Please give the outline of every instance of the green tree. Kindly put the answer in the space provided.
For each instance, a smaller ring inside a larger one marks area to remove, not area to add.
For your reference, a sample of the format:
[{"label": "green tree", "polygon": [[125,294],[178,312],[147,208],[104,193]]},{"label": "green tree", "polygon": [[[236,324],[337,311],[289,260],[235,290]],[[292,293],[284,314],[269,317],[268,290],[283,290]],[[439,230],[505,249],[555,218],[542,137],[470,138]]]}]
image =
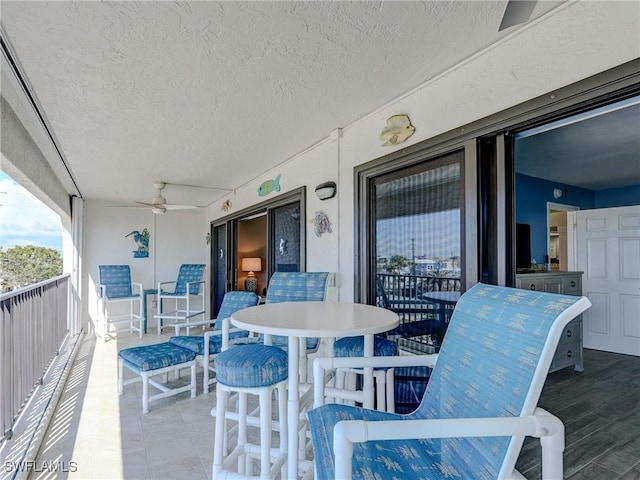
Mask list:
[{"label": "green tree", "polygon": [[401,273],[405,272],[415,264],[411,260],[401,255],[392,255],[389,260],[385,267],[388,273]]},{"label": "green tree", "polygon": [[0,246],[0,277],[2,292],[10,288],[18,288],[30,285],[58,276],[62,274],[62,258],[60,254],[57,250],[48,248],[30,245],[11,247],[5,250]]}]

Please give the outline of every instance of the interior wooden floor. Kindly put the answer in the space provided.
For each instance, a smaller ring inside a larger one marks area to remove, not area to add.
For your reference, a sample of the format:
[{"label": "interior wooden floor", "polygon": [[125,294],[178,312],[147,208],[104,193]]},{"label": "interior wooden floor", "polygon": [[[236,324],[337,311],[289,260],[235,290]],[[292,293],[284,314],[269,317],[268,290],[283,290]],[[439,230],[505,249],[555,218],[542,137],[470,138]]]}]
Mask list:
[{"label": "interior wooden floor", "polygon": [[[565,480],[640,480],[640,358],[592,350],[584,350],[584,372],[576,372],[568,368],[549,374],[538,405],[557,416],[564,422],[566,430],[566,446],[564,454]],[[540,450],[539,442],[529,439],[525,442],[516,467],[528,480],[541,479]]]}]

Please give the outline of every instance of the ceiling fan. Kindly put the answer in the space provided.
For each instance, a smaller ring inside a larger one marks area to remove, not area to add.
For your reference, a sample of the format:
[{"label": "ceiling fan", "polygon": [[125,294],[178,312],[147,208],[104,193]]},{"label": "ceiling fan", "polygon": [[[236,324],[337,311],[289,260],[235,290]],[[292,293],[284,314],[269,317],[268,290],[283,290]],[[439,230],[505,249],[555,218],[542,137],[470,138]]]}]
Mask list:
[{"label": "ceiling fan", "polygon": [[501,31],[515,25],[526,23],[529,19],[537,3],[537,0],[508,0],[498,31]]},{"label": "ceiling fan", "polygon": [[189,205],[171,204],[167,203],[166,198],[162,196],[162,191],[168,183],[159,181],[154,183],[154,187],[156,191],[150,203],[135,201],[136,205],[130,205],[127,207],[140,208],[150,208],[154,214],[163,214],[169,210],[191,210],[196,211],[202,208],[201,206]]}]

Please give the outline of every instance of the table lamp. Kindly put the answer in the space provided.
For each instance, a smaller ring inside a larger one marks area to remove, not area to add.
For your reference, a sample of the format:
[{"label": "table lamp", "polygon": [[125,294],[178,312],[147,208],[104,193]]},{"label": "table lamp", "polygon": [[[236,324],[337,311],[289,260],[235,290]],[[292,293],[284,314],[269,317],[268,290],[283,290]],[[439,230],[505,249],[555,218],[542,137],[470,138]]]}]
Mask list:
[{"label": "table lamp", "polygon": [[245,280],[244,285],[245,291],[256,292],[258,287],[258,280],[254,272],[258,272],[262,270],[261,265],[261,258],[255,258],[249,257],[247,258],[243,258],[241,262],[241,267],[242,271],[249,271],[248,276]]}]

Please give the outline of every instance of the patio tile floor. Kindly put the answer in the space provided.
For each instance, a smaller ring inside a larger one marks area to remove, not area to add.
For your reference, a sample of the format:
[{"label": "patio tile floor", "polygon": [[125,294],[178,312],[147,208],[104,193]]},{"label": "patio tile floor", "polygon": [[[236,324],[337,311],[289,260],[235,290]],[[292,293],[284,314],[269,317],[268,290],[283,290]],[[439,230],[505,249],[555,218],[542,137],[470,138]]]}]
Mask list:
[{"label": "patio tile floor", "polygon": [[[55,414],[50,424],[36,463],[55,462],[67,471],[50,472],[44,471],[30,477],[40,480],[57,478],[86,479],[211,479],[214,421],[209,412],[215,404],[215,392],[203,395],[201,383],[202,372],[198,373],[198,396],[192,400],[187,392],[151,403],[149,414],[141,414],[141,384],[127,385],[123,396],[117,394],[117,350],[131,346],[166,341],[172,333],[168,332],[160,336],[152,332],[140,339],[136,335],[123,333],[115,340],[105,343],[90,335],[85,335]],[[577,373],[569,368],[549,375],[539,404],[560,417],[566,425],[565,475],[572,480],[599,478],[640,479],[640,416],[637,412],[640,405],[640,358],[585,349],[585,372]],[[526,441],[516,467],[530,480],[540,479],[539,446],[534,442]]]},{"label": "patio tile floor", "polygon": [[[151,332],[141,339],[136,335],[122,332],[116,339],[105,343],[89,334],[84,336],[67,384],[40,451],[36,464],[41,465],[45,462],[57,462],[69,472],[60,472],[64,477],[90,480],[97,479],[200,479],[211,478],[214,420],[209,413],[215,404],[215,394],[203,395],[200,372],[197,398],[191,399],[188,392],[151,402],[149,414],[141,414],[141,384],[127,385],[123,396],[117,394],[117,351],[135,345],[158,343],[168,340],[172,331],[159,336]],[[39,479],[57,478],[49,472],[42,472],[33,477]]]}]

